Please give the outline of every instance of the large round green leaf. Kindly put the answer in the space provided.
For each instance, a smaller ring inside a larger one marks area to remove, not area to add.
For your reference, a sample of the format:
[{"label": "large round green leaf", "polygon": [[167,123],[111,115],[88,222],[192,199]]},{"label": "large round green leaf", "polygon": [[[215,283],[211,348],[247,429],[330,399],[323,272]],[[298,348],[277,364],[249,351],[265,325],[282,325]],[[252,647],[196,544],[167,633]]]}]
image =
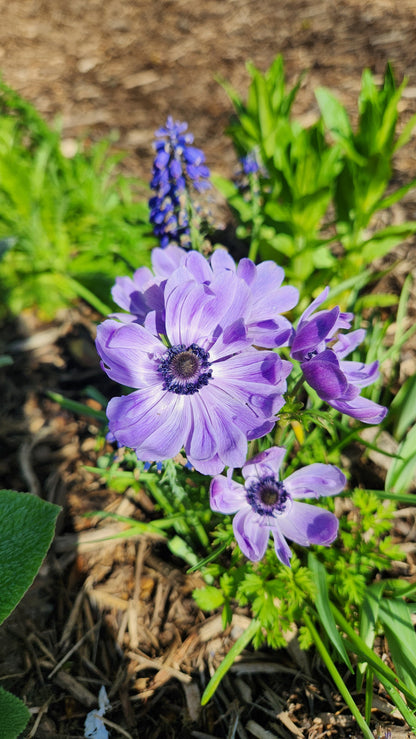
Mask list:
[{"label": "large round green leaf", "polygon": [[0,490],[0,624],[10,614],[31,584],[41,565],[53,538],[56,519],[59,513],[60,508],[33,495],[9,490]]},{"label": "large round green leaf", "polygon": [[30,715],[29,711],[25,705],[20,699],[6,691],[0,687],[0,739],[17,739],[29,721]]}]

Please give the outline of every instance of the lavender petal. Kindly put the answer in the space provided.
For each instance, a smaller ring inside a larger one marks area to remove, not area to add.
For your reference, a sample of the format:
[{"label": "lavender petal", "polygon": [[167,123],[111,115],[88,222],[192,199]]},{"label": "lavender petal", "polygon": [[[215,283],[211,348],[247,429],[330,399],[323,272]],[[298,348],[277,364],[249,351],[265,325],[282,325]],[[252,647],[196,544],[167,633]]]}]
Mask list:
[{"label": "lavender petal", "polygon": [[332,513],[321,508],[304,503],[300,503],[295,501],[289,515],[280,517],[278,527],[283,536],[288,538],[292,541],[303,546],[308,546],[312,544],[323,545],[327,545],[333,542],[337,536],[339,523],[337,517]]},{"label": "lavender petal", "polygon": [[296,471],[287,477],[284,482],[285,488],[292,498],[317,498],[321,496],[330,496],[338,494],[343,490],[346,484],[346,478],[339,468],[333,465],[318,463],[314,463]]},{"label": "lavender petal", "polygon": [[269,537],[269,527],[259,525],[259,518],[251,509],[247,504],[238,511],[233,520],[233,527],[235,538],[240,549],[245,556],[252,561],[257,561],[261,560],[265,553]]}]

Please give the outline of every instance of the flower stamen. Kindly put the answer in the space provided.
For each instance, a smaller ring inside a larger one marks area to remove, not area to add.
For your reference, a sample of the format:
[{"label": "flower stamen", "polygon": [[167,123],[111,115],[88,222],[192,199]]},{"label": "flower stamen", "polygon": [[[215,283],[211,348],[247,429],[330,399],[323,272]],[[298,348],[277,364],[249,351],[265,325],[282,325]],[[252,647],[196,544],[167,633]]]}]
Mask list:
[{"label": "flower stamen", "polygon": [[169,348],[159,364],[158,371],[162,374],[164,382],[163,388],[176,394],[190,395],[199,391],[203,386],[207,385],[212,375],[211,363],[209,361],[209,353],[196,344],[192,344],[188,347],[182,344]]},{"label": "flower stamen", "polygon": [[254,512],[261,516],[279,516],[288,513],[292,505],[292,501],[291,497],[285,488],[283,482],[277,480],[272,476],[266,476],[252,483],[246,488],[247,500]]}]

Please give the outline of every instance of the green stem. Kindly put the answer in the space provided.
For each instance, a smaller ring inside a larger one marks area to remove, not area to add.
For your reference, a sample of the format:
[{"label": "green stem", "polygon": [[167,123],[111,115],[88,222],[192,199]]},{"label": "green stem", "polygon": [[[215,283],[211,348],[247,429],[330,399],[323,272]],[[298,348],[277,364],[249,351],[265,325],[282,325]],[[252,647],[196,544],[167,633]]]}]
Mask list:
[{"label": "green stem", "polygon": [[65,279],[69,282],[75,293],[81,298],[87,302],[98,312],[105,316],[106,316],[112,312],[112,309],[104,303],[90,290],[76,279],[65,274]]},{"label": "green stem", "polygon": [[315,645],[320,653],[321,657],[342,697],[354,716],[365,738],[366,739],[374,739],[372,732],[359,711],[339,672],[338,671],[308,614],[304,611],[303,616],[306,625],[310,631],[314,640]]},{"label": "green stem", "polygon": [[305,380],[302,374],[298,381],[296,383],[292,390],[287,394],[289,398],[294,399],[295,399],[297,394],[299,390],[303,387]]},{"label": "green stem", "polygon": [[250,190],[252,201],[252,220],[253,226],[252,231],[252,235],[248,257],[250,259],[254,262],[256,261],[260,242],[259,236],[263,219],[259,197],[259,191],[258,178],[252,173],[249,177]]},{"label": "green stem", "polygon": [[259,242],[257,236],[253,235],[250,244],[248,258],[255,262],[256,260],[259,247]]}]

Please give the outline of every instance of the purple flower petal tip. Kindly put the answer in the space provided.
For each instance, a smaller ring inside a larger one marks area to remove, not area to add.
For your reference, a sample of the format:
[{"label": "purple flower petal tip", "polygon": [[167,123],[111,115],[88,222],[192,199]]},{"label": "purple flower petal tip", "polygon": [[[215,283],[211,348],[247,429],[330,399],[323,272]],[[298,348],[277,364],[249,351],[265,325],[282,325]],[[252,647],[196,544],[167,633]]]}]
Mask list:
[{"label": "purple flower petal tip", "polygon": [[365,423],[379,423],[386,415],[387,409],[360,396],[361,389],[378,379],[378,363],[374,362],[368,365],[343,359],[362,342],[365,336],[365,331],[361,329],[350,331],[346,334],[338,333],[342,330],[350,328],[353,317],[351,313],[342,313],[338,306],[330,310],[315,312],[328,296],[328,287],[302,314],[297,328],[291,337],[291,357],[299,362],[306,382],[316,391],[319,397],[337,410]]}]

